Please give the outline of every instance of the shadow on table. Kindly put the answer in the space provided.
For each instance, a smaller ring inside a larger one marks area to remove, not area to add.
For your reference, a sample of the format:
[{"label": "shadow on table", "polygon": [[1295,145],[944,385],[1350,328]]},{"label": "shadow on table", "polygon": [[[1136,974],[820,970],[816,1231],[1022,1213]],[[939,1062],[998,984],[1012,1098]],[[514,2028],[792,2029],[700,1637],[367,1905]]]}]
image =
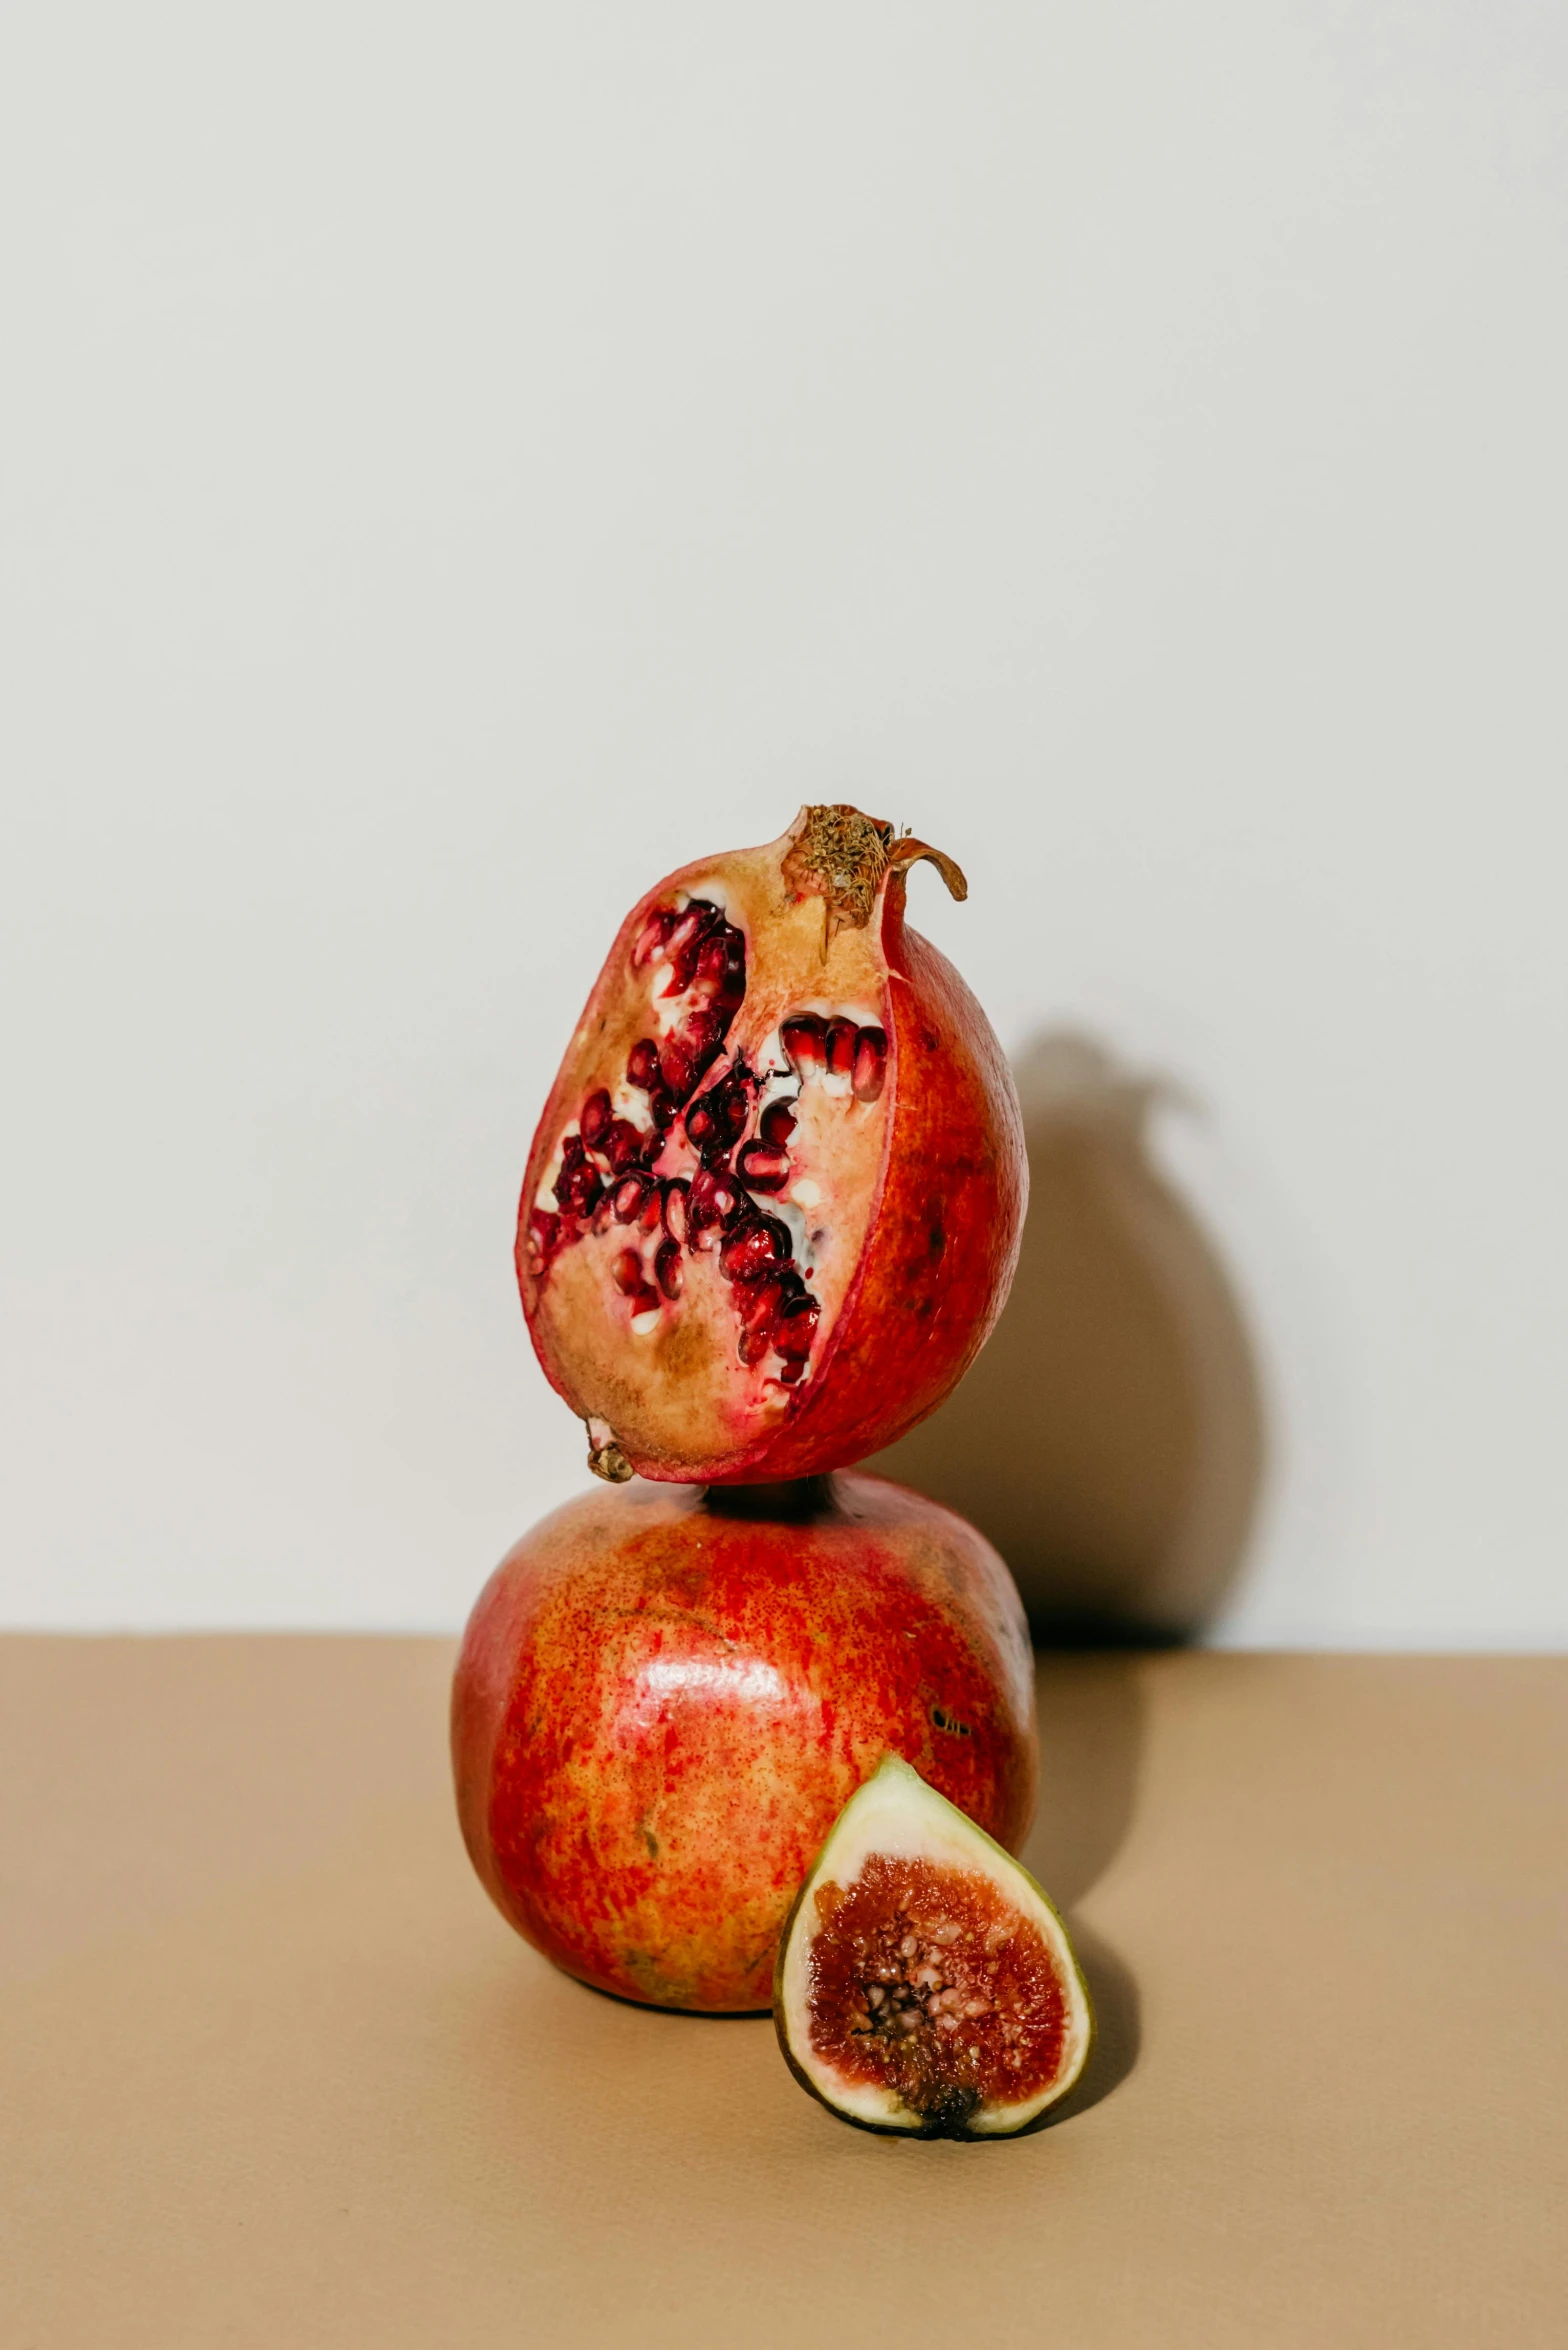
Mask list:
[{"label": "shadow on table", "polygon": [[1016,1061],[1032,1190],[1014,1287],[990,1340],[955,1393],[929,1419],[867,1465],[951,1505],[989,1537],[1013,1569],[1037,1642],[1099,1646],[1180,1641],[1203,1627],[1231,1588],[1242,1563],[1262,1475],[1265,1435],[1259,1373],[1245,1318],[1217,1247],[1149,1151],[1150,1116],[1160,1104],[1190,1103],[1173,1082],[1124,1069],[1095,1037],[1062,1028],[1040,1034]]},{"label": "shadow on table", "polygon": [[1136,1804],[1142,1758],[1144,1709],[1135,1655],[1124,1651],[1104,1653],[1071,1650],[1039,1654],[1036,1661],[1037,1712],[1041,1745],[1041,1795],[1037,1819],[1020,1857],[1065,1914],[1097,2018],[1095,2047],[1084,2076],[1070,2096],[1044,2117],[1041,2126],[1054,2126],[1093,2107],[1114,2091],[1135,2067],[1142,2041],[1137,1981],[1112,1945],[1073,1911],[1108,1869],[1129,1831]]}]

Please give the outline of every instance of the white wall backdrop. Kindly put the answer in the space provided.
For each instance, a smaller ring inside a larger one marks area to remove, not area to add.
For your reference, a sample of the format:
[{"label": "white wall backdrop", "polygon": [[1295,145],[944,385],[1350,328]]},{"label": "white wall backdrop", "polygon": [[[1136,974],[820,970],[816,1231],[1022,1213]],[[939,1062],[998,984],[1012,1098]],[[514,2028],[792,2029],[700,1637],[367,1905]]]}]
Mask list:
[{"label": "white wall backdrop", "polygon": [[1067,1025],[1196,1098],[1160,1120],[1164,1152],[1246,1302],[1268,1394],[1268,1483],[1247,1569],[1218,1631],[1235,1642],[1545,1644],[1567,1637],[1568,995],[1564,979],[1568,18],[1530,0],[832,0],[775,12],[693,0],[659,6],[21,0],[0,25],[0,781],[3,785],[4,1417],[0,1614],[22,1625],[454,1625],[511,1537],[584,1481],[579,1434],[532,1364],[508,1265],[515,1184],[547,1081],[620,912],[660,872],[705,850],[774,836],[804,798],[850,798],[942,842],[970,872],[966,908],[917,875],[912,914],[965,969],[1010,1047]]}]

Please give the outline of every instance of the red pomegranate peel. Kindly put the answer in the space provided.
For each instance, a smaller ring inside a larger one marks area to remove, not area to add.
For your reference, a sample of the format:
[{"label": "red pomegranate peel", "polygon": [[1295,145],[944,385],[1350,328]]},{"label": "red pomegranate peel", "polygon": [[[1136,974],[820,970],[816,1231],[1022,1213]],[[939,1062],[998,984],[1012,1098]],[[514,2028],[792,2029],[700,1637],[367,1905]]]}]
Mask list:
[{"label": "red pomegranate peel", "polygon": [[532,1528],[495,1572],[471,1613],[453,1682],[452,1747],[460,1819],[471,1860],[498,1907],[520,1933],[566,1971],[629,1999],[711,2012],[754,2011],[769,2005],[776,1941],[803,1879],[846,1803],[892,1748],[1005,1845],[1021,1842],[1033,1810],[1037,1762],[1031,1650],[1019,1600],[1002,1561],[978,1533],[940,1505],[879,1478],[850,1473],[797,1486],[728,1487],[703,1496],[668,1485],[594,1486]]}]

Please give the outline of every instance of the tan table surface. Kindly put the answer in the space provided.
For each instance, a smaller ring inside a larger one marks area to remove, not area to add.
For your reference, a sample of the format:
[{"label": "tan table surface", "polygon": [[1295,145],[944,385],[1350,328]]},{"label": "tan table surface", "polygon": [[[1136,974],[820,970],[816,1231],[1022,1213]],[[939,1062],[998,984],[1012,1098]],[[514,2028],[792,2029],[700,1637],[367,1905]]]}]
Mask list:
[{"label": "tan table surface", "polygon": [[443,1739],[448,1643],[384,1639],[12,1640],[0,1642],[0,2340],[8,2350],[535,2344],[636,2346],[1063,2345],[1066,2350],[1568,2344],[1568,1661],[1191,1655],[1051,1660],[1040,1668],[1047,1804],[1029,1858],[1073,1914],[1104,2014],[1104,2057],[1075,2113],[1028,2140],[978,2148],[886,2142],[834,2124],[786,2075],[768,2021],[668,2018],[603,2000],[557,1975],[509,1933],[473,1882],[450,1813]]}]

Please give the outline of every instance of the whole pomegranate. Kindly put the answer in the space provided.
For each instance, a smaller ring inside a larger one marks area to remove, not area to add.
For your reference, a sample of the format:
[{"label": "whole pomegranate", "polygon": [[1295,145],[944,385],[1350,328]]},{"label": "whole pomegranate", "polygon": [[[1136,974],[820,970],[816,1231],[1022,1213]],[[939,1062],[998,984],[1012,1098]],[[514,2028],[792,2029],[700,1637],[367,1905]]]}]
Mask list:
[{"label": "whole pomegranate", "polygon": [[696,1490],[644,1485],[593,1491],[549,1516],[517,1545],[486,1585],[466,1629],[453,1690],[452,1739],[460,1818],[472,1862],[503,1913],[541,1952],[584,1981],[642,2003],[721,2012],[767,2008],[776,1944],[794,1896],[841,1807],[891,1750],[1001,1843],[1016,1848],[1031,1819],[1037,1765],[1029,1646],[1019,1599],[1003,1564],[980,1535],[943,1507],[876,1477],[845,1475],[788,1488]]},{"label": "whole pomegranate", "polygon": [[902,922],[908,867],[930,858],[959,898],[966,884],[951,860],[848,806],[812,806],[770,847],[710,857],[666,879],[627,916],[579,1023],[534,1138],[520,1208],[517,1263],[528,1327],[546,1376],[589,1428],[591,1465],[603,1476],[712,1483],[794,1479],[839,1468],[887,1445],[938,1405],[974,1357],[1001,1308],[1016,1260],[1027,1181],[1017,1094],[985,1015],[948,961]]}]

